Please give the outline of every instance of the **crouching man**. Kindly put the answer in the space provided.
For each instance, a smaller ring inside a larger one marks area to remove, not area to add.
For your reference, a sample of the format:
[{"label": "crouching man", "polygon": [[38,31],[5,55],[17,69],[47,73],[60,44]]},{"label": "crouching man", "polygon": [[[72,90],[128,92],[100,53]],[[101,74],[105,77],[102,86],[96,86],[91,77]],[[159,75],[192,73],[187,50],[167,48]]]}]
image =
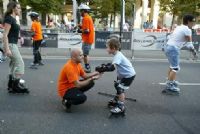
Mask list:
[{"label": "crouching man", "polygon": [[94,85],[94,80],[95,80],[99,79],[100,75],[100,73],[95,71],[95,72],[90,73],[86,73],[81,65],[81,63],[83,59],[83,54],[81,49],[76,48],[71,51],[71,59],[68,60],[66,64],[62,67],[58,80],[58,93],[61,98],[62,96],[62,105],[63,103],[65,110],[70,109],[72,105],[76,105],[84,103],[86,101],[87,97],[84,93],[85,92],[92,88]]}]

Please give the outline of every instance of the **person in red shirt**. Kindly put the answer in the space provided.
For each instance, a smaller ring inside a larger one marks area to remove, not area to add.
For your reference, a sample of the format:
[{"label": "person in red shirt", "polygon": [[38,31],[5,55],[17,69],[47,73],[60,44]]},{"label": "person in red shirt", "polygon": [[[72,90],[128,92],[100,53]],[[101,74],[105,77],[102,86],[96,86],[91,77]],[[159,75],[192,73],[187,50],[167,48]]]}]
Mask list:
[{"label": "person in red shirt", "polygon": [[41,45],[41,43],[43,39],[42,27],[41,24],[38,19],[39,15],[39,14],[35,12],[32,12],[28,15],[31,17],[32,23],[31,30],[33,33],[33,50],[34,60],[31,67],[38,68],[35,66],[40,65],[45,65],[42,62],[41,54],[40,53],[39,48]]},{"label": "person in red shirt", "polygon": [[[65,65],[62,68],[59,75],[58,80],[57,86],[58,94],[63,100],[62,101],[62,105],[63,103],[65,110],[70,109],[71,105],[76,105],[84,103],[86,101],[87,97],[84,93],[85,92],[92,88],[94,85],[94,80],[95,80],[99,79],[100,75],[100,73],[95,71],[96,72],[89,73],[85,73],[84,69],[82,68],[81,64],[83,57],[82,49],[76,48],[71,51],[71,59],[69,59]],[[82,78],[81,80],[79,79]]]},{"label": "person in red shirt", "polygon": [[87,73],[91,72],[91,68],[89,64],[89,57],[88,59],[89,52],[91,49],[91,47],[94,42],[94,37],[95,39],[94,34],[95,36],[94,26],[92,18],[88,13],[89,13],[89,9],[90,9],[87,5],[83,4],[82,3],[79,7],[80,13],[81,11],[81,16],[83,17],[82,19],[82,23],[83,24],[79,25],[80,29],[79,32],[82,33],[82,48],[84,56],[85,70]]}]

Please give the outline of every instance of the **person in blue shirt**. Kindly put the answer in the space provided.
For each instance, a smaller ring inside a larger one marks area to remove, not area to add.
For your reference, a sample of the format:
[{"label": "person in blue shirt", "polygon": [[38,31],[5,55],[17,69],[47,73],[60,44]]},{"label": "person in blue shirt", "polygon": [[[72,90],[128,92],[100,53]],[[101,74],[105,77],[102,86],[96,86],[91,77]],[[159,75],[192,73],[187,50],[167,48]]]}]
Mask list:
[{"label": "person in blue shirt", "polygon": [[128,90],[136,75],[135,69],[134,68],[129,60],[125,57],[121,51],[119,51],[121,45],[119,39],[115,38],[109,38],[106,44],[107,50],[108,53],[114,55],[112,63],[108,63],[106,66],[106,71],[114,71],[116,68],[117,72],[117,81],[114,82],[114,86],[117,92],[116,91],[116,96],[111,100],[108,102],[108,106],[112,108],[111,109],[110,112],[114,114],[124,113],[125,111],[125,103],[124,105],[125,99],[125,91]]}]

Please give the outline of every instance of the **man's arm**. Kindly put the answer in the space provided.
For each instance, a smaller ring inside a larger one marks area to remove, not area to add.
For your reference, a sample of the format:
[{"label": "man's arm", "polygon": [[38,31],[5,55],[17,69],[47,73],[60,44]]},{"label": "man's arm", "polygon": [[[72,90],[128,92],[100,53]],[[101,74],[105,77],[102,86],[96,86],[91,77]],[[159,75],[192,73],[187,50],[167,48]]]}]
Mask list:
[{"label": "man's arm", "polygon": [[79,88],[83,87],[87,85],[95,79],[91,77],[91,78],[86,79],[81,81],[80,80],[74,81],[74,85],[78,88]]}]

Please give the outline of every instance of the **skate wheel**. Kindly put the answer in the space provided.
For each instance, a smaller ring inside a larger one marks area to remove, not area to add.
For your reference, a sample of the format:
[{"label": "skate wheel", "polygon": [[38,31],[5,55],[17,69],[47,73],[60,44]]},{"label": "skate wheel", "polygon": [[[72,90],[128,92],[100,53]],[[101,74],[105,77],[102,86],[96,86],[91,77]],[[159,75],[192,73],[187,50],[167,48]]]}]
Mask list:
[{"label": "skate wheel", "polygon": [[126,115],[125,112],[121,112],[123,113],[110,113],[109,118],[113,118],[114,116],[114,118],[123,117],[123,119]]},{"label": "skate wheel", "polygon": [[180,95],[180,92],[171,91],[167,89],[163,89],[165,90],[162,90],[162,93],[167,95],[171,95],[178,96]]}]

